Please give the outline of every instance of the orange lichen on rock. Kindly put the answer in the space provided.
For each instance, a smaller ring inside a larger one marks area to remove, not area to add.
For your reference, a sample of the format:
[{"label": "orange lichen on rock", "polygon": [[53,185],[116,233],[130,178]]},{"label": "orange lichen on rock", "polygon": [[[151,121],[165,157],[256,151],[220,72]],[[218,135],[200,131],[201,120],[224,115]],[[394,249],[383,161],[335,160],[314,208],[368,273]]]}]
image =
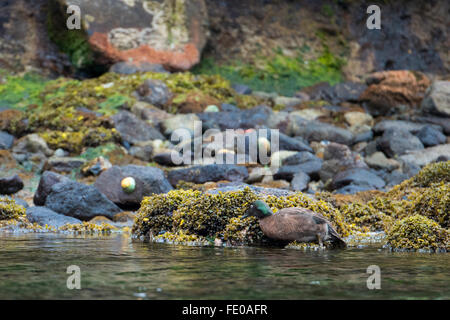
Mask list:
[{"label": "orange lichen on rock", "polygon": [[157,64],[161,64],[169,69],[182,70],[184,71],[189,69],[200,61],[200,52],[194,44],[190,43],[185,44],[179,51],[173,51],[157,50],[147,45],[142,45],[136,48],[125,50],[120,50],[113,46],[108,39],[108,35],[104,33],[94,32],[89,39],[89,43],[93,46],[94,50],[100,51],[113,62],[124,61],[131,61],[134,63],[140,63],[145,62]]}]

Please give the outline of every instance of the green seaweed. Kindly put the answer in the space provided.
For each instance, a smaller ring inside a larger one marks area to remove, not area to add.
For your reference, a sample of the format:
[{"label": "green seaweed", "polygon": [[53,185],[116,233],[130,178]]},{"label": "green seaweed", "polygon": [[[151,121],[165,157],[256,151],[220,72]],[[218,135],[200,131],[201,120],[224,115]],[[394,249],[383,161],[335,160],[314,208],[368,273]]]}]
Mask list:
[{"label": "green seaweed", "polygon": [[275,52],[273,57],[256,57],[253,63],[244,63],[237,61],[232,61],[227,64],[218,65],[211,58],[204,58],[198,66],[194,67],[193,72],[199,74],[219,75],[234,83],[239,83],[249,85],[253,90],[269,92],[276,92],[283,95],[289,96],[293,95],[302,88],[310,86],[320,82],[327,82],[333,85],[342,81],[341,69],[344,64],[344,60],[332,54],[325,44],[322,52],[317,59],[306,61],[303,57],[304,55],[300,50],[295,58],[287,56],[279,49]]}]

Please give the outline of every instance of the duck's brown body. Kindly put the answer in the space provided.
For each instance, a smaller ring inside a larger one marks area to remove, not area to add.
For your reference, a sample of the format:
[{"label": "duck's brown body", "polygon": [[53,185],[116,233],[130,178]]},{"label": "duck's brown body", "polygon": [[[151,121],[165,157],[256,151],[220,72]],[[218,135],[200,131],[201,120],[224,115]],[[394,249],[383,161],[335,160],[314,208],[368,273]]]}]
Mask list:
[{"label": "duck's brown body", "polygon": [[346,247],[345,243],[339,236],[328,221],[322,216],[307,209],[301,208],[285,208],[276,213],[258,220],[264,234],[271,239],[285,241],[312,242],[319,242],[321,245],[323,241],[330,241],[337,244],[341,247]]}]

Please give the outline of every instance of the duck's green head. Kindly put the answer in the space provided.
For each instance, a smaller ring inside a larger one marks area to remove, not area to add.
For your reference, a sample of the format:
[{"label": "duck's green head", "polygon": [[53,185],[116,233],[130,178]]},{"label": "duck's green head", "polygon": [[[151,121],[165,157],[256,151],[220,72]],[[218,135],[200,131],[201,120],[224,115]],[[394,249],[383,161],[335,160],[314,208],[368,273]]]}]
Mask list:
[{"label": "duck's green head", "polygon": [[270,216],[274,213],[272,211],[270,208],[264,201],[260,200],[255,200],[250,206],[246,213],[243,217],[244,218],[251,216],[254,216],[260,219]]}]

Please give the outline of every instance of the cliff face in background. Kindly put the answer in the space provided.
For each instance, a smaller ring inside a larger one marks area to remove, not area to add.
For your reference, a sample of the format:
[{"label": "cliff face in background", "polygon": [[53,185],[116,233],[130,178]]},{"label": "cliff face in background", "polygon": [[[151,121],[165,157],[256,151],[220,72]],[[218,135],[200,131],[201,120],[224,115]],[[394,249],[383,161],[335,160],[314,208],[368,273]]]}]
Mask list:
[{"label": "cliff face in background", "polygon": [[[360,1],[275,0],[271,1],[253,0],[244,1],[230,0],[215,0],[188,2],[179,0],[163,1],[109,1],[105,0],[73,1],[40,0],[36,1],[14,0],[3,0],[0,5],[0,68],[23,72],[28,66],[49,71],[54,74],[68,74],[78,67],[74,49],[60,44],[71,37],[64,28],[51,30],[51,22],[64,23],[64,11],[55,21],[55,4],[79,4],[82,9],[84,32],[89,41],[87,48],[95,53],[95,63],[107,66],[113,62],[134,58],[135,62],[143,61],[160,62],[170,68],[187,69],[199,59],[172,45],[152,36],[152,32],[165,35],[164,30],[187,30],[183,44],[192,43],[197,55],[201,52],[207,38],[207,45],[202,57],[211,59],[218,63],[237,61],[252,63],[259,56],[272,56],[276,49],[284,55],[295,57],[300,52],[305,60],[318,58],[326,50],[344,61],[343,71],[344,79],[356,81],[373,71],[402,69],[417,70],[442,77],[450,73],[449,1],[388,1],[381,3],[382,30],[370,30],[366,29],[367,7],[372,3]],[[146,18],[139,6],[159,6],[174,16],[169,15],[168,24],[159,31],[154,28],[154,18]],[[131,30],[144,30],[147,23],[149,32],[138,37],[145,42],[143,46],[136,44],[136,32],[125,32]],[[54,41],[58,42],[60,50],[67,53],[68,57],[60,54]],[[107,41],[100,41],[101,34],[106,34]],[[98,11],[103,6],[107,6],[107,11]],[[140,55],[130,54],[138,50]],[[165,59],[156,59],[159,54]],[[157,46],[164,44],[164,50]],[[117,37],[111,36],[112,31]]]},{"label": "cliff face in background", "polygon": [[250,61],[258,54],[271,55],[276,48],[281,48],[284,54],[295,56],[297,50],[304,48],[305,58],[317,58],[325,44],[332,53],[345,59],[344,74],[349,80],[356,80],[373,71],[401,69],[419,70],[431,74],[444,75],[450,72],[450,31],[449,15],[450,5],[448,1],[388,1],[380,3],[382,30],[367,30],[366,25],[367,15],[366,8],[374,2],[364,1],[334,1],[300,0],[295,1],[279,0],[268,1],[254,0],[243,1],[235,0],[207,0],[211,34],[205,56],[224,61],[232,59]]}]

